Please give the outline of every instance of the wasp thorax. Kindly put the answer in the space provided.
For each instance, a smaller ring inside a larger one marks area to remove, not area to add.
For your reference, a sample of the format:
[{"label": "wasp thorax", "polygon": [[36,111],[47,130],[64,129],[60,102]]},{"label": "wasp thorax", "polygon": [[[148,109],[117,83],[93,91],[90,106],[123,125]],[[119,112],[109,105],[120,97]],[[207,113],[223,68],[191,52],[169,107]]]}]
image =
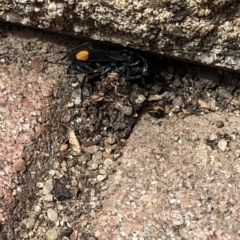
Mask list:
[{"label": "wasp thorax", "polygon": [[89,56],[89,52],[86,50],[85,50],[78,52],[76,55],[76,59],[81,61],[85,61],[88,60]]}]

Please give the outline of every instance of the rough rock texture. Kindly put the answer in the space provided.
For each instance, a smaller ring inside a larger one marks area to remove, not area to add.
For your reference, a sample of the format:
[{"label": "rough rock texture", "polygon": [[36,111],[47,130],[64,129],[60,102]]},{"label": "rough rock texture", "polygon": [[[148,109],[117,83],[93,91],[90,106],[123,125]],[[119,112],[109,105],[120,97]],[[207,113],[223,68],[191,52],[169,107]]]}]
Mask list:
[{"label": "rough rock texture", "polygon": [[[114,239],[200,239],[204,240],[211,239],[239,239],[239,195],[240,191],[239,184],[239,158],[235,156],[238,148],[237,132],[239,132],[239,117],[232,115],[215,112],[207,115],[187,117],[183,120],[169,119],[160,120],[150,119],[147,115],[143,116],[130,137],[122,158],[122,164],[113,178],[111,186],[105,194],[106,199],[101,213],[96,219],[95,235],[99,240]],[[214,133],[231,136],[226,149],[211,148],[205,140],[211,137]],[[224,119],[225,126],[219,130],[218,125],[214,126],[220,119]]]},{"label": "rough rock texture", "polygon": [[54,81],[53,79],[44,79],[34,73],[26,74],[27,71],[21,69],[18,63],[9,67],[7,64],[0,64],[0,137],[1,141],[0,146],[0,161],[1,165],[0,174],[0,224],[10,218],[9,213],[16,199],[14,198],[24,190],[21,185],[21,181],[18,177],[23,174],[27,167],[31,163],[31,159],[24,152],[25,146],[38,139],[43,129],[40,123],[44,118],[43,109],[46,108],[47,99],[51,94]]},{"label": "rough rock texture", "polygon": [[5,21],[23,24],[24,25],[67,34],[120,44],[126,46],[151,51],[162,54],[180,58],[192,60],[206,64],[236,70],[240,70],[239,38],[240,28],[240,3],[236,0],[201,0],[197,1],[193,0],[163,0],[159,1],[141,0],[87,0],[89,1],[71,0],[48,1],[44,0],[6,0],[0,4],[0,19]]}]

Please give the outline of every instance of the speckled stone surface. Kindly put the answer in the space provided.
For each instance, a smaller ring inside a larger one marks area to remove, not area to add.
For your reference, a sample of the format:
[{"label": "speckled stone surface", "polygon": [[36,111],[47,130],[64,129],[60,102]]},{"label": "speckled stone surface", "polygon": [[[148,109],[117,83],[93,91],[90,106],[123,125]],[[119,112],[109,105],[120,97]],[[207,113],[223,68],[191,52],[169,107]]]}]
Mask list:
[{"label": "speckled stone surface", "polygon": [[[240,205],[238,200],[240,192],[239,183],[239,157],[235,155],[239,145],[239,117],[219,113],[212,113],[201,117],[191,116],[182,121],[175,121],[174,119],[154,120],[145,115],[135,128],[124,150],[121,167],[110,181],[112,182],[110,187],[103,197],[105,197],[102,211],[98,216],[95,224],[95,236],[99,239],[180,239],[239,239],[239,213]],[[227,135],[231,136],[227,143],[227,148],[223,151],[218,148],[212,149],[205,140],[215,133],[219,136]],[[227,119],[224,127],[220,129],[212,124],[220,119]]]},{"label": "speckled stone surface", "polygon": [[18,176],[22,174],[31,159],[27,159],[23,152],[24,150],[24,146],[38,138],[43,129],[39,123],[43,117],[42,112],[46,105],[48,92],[52,92],[53,79],[43,79],[35,74],[32,73],[28,74],[16,64],[10,67],[5,64],[1,64],[0,69],[0,140],[1,138],[0,147],[0,161],[1,165],[0,174],[0,199],[0,224],[10,218],[9,213],[15,200],[16,195],[21,193],[22,189],[19,183]]},{"label": "speckled stone surface", "polygon": [[42,29],[103,41],[106,41],[170,56],[185,59],[219,67],[228,68],[235,70],[240,70],[239,38],[240,28],[240,3],[235,0],[201,0],[197,1],[193,0],[166,0],[162,1],[138,0],[133,0],[129,1],[123,0],[90,0],[86,1],[72,0],[49,1],[43,0],[16,0],[14,3],[10,0],[6,0],[0,4],[0,19],[6,21]]}]

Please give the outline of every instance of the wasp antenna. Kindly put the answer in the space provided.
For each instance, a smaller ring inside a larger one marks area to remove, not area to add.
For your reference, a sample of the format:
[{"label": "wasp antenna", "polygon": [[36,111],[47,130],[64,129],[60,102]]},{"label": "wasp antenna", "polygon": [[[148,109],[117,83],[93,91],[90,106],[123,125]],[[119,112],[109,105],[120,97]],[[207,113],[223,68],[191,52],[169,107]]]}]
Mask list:
[{"label": "wasp antenna", "polygon": [[65,59],[70,53],[69,51],[68,53],[66,53],[63,57],[56,61],[61,61]]},{"label": "wasp antenna", "polygon": [[43,59],[43,61],[48,63],[53,64],[66,65],[65,63],[62,63],[58,62],[62,59],[59,59],[55,61],[50,61],[47,59]]},{"label": "wasp antenna", "polygon": [[87,42],[81,45],[84,45],[91,49],[94,49],[94,47],[91,43]]}]

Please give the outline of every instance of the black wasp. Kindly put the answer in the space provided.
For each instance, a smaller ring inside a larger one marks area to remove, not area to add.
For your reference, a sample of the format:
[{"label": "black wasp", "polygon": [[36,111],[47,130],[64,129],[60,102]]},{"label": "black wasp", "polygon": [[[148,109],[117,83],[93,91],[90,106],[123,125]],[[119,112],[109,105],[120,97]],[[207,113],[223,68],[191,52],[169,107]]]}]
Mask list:
[{"label": "black wasp", "polygon": [[132,80],[143,79],[144,77],[149,75],[149,69],[147,61],[142,57],[138,54],[131,51],[125,50],[120,51],[104,50],[95,49],[93,45],[89,43],[83,43],[70,51],[67,55],[62,58],[63,59],[67,57],[71,62],[66,73],[70,74],[74,74],[74,75],[83,73],[88,74],[89,78],[93,78],[101,76],[105,76],[109,73],[113,72],[117,73],[120,77],[123,76],[128,80]]}]

